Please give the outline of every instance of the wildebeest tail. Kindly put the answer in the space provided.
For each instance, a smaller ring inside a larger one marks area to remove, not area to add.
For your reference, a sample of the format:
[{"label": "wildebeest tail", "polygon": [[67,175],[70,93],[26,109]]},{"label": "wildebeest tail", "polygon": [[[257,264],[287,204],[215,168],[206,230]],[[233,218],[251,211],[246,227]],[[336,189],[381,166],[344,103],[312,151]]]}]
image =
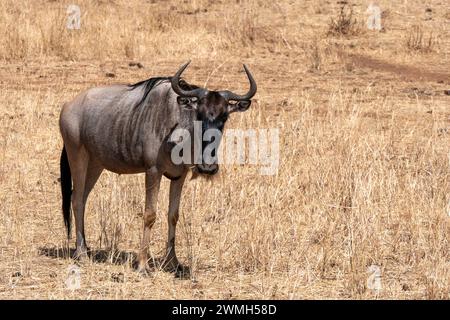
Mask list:
[{"label": "wildebeest tail", "polygon": [[62,208],[65,226],[67,230],[68,239],[70,238],[71,230],[71,205],[72,183],[71,172],[65,147],[63,147],[60,160],[60,178],[62,198]]}]

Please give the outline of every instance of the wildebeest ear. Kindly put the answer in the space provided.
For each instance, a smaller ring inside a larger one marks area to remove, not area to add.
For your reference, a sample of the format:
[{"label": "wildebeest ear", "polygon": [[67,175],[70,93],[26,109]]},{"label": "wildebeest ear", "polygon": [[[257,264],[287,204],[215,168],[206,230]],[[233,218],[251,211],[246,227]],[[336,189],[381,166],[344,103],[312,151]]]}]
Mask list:
[{"label": "wildebeest ear", "polygon": [[197,107],[197,98],[193,97],[186,97],[178,96],[177,98],[177,102],[180,106],[189,110],[196,109]]},{"label": "wildebeest ear", "polygon": [[236,103],[229,103],[228,110],[229,113],[237,111],[241,112],[245,111],[249,108],[251,104],[251,100],[243,100]]}]

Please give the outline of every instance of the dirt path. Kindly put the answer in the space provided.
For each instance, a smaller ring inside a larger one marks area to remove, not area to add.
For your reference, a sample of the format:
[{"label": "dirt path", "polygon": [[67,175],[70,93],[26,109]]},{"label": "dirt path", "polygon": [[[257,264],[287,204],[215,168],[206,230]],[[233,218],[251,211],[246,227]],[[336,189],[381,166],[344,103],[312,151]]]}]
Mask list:
[{"label": "dirt path", "polygon": [[388,62],[359,54],[353,54],[341,53],[342,56],[348,59],[353,62],[357,66],[363,68],[368,68],[379,71],[393,73],[403,77],[408,80],[416,81],[418,80],[429,81],[433,81],[443,83],[450,83],[450,73],[438,72],[433,71],[416,67],[405,65],[401,65]]}]

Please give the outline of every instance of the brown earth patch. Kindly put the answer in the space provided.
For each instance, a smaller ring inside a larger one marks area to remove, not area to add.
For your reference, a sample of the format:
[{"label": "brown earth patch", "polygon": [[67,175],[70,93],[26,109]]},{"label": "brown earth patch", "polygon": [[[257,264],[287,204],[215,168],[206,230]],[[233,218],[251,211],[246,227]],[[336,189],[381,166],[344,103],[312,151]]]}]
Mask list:
[{"label": "brown earth patch", "polygon": [[348,59],[356,66],[363,68],[368,68],[379,71],[393,73],[398,75],[408,80],[415,81],[419,80],[428,81],[433,81],[443,83],[450,83],[450,74],[442,72],[434,71],[416,67],[405,65],[401,65],[387,62],[382,60],[359,54],[355,54],[341,53],[344,58]]}]

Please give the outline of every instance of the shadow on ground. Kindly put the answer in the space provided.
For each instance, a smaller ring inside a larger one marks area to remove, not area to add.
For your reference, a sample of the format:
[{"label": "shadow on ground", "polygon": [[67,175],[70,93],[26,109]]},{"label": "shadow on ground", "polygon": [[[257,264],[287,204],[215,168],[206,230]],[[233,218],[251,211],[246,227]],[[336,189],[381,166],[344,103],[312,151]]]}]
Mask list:
[{"label": "shadow on ground", "polygon": [[[122,251],[112,250],[98,249],[100,250],[92,250],[88,252],[88,254],[91,260],[96,263],[110,263],[114,264],[119,265],[129,264],[135,266],[137,259],[137,255],[133,252]],[[61,248],[39,248],[39,254],[45,256],[56,259],[68,259],[73,257],[75,253],[75,249]]]},{"label": "shadow on ground", "polygon": [[[90,260],[95,263],[108,263],[118,265],[128,265],[135,270],[138,270],[137,254],[133,252],[114,250],[98,249],[100,250],[90,250],[88,253]],[[160,269],[174,274],[176,278],[187,279],[190,277],[190,268],[185,266],[179,265],[174,269],[165,267],[166,261],[164,257],[150,259],[148,262],[149,268],[152,270]],[[74,257],[75,253],[75,249],[61,248],[41,248],[38,249],[40,255],[56,259],[70,259]]]}]

